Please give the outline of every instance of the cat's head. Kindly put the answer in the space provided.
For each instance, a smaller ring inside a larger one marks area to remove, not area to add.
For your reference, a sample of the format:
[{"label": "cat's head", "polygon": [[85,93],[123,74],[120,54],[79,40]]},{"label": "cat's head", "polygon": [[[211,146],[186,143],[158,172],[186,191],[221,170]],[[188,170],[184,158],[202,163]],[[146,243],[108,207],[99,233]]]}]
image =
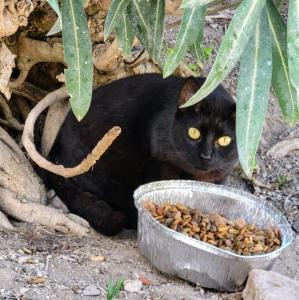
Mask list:
[{"label": "cat's head", "polygon": [[179,107],[192,97],[203,83],[204,78],[188,78],[182,86],[178,100],[178,109],[175,116],[171,132],[171,143],[175,150],[181,157],[177,162],[187,171],[192,169],[191,173],[196,174],[196,173],[219,170],[224,172],[226,171],[230,172],[235,164],[237,159],[237,153],[235,131],[235,116],[236,106],[234,100],[224,88],[220,86],[204,99],[195,105],[187,108],[181,109]]}]

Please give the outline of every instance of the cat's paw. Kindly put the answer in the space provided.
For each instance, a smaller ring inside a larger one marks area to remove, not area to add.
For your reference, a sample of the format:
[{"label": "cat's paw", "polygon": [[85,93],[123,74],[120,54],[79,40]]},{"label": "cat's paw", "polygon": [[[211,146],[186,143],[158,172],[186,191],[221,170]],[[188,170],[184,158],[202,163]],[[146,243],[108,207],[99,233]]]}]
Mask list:
[{"label": "cat's paw", "polygon": [[91,226],[99,232],[105,235],[110,236],[116,235],[118,233],[124,228],[125,222],[125,216],[121,213],[116,211],[112,211],[111,210],[105,219],[100,219],[96,221],[90,222]]}]

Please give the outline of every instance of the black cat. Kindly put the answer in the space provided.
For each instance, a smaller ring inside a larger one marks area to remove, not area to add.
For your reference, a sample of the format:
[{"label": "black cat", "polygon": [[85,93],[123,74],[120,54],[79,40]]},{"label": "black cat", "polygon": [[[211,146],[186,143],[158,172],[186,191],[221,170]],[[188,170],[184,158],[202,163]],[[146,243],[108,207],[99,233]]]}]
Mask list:
[{"label": "black cat", "polygon": [[69,167],[76,165],[88,154],[98,141],[112,126],[117,125],[122,128],[122,133],[109,149],[88,173],[68,179],[48,173],[46,180],[49,187],[53,188],[72,212],[81,216],[90,222],[91,226],[103,234],[112,235],[118,233],[123,227],[136,228],[137,215],[132,196],[134,189],[147,182],[165,179],[193,179],[217,183],[222,183],[231,172],[237,160],[237,154],[235,138],[235,104],[233,99],[221,85],[204,100],[189,108],[179,109],[199,88],[204,82],[203,78],[193,78],[185,79],[173,76],[163,79],[159,74],[147,74],[125,78],[100,87],[94,91],[91,106],[88,113],[81,122],[77,122],[73,114],[69,112],[48,158],[56,163]]}]

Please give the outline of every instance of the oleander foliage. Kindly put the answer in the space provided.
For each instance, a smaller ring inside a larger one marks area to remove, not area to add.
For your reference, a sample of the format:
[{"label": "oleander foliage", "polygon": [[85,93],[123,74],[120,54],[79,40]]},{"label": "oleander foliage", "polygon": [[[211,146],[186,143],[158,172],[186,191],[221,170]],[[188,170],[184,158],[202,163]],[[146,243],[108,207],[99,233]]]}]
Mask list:
[{"label": "oleander foliage", "polygon": [[[223,8],[231,7],[235,9],[233,17],[219,47],[215,60],[205,83],[200,89],[183,107],[193,105],[204,98],[216,88],[239,62],[240,68],[236,99],[237,103],[236,126],[238,150],[241,164],[246,174],[251,177],[255,163],[255,157],[267,109],[270,88],[272,87],[286,121],[292,126],[298,122],[299,118],[299,0],[282,1],[262,0],[238,0],[234,1],[204,0],[182,0],[181,7],[183,13],[174,49],[168,52],[164,38],[165,30],[165,0],[112,0],[105,22],[104,34],[105,40],[114,31],[119,44],[122,49],[124,57],[130,55],[135,35],[150,55],[153,61],[160,66],[164,77],[170,76],[189,51],[200,66],[204,64],[204,50],[203,45],[204,39],[205,15],[211,13],[214,7],[223,4]],[[51,30],[51,34],[62,30],[65,57],[68,67],[65,72],[66,83],[71,99],[72,109],[78,120],[82,119],[88,110],[91,98],[92,84],[92,63],[91,46],[85,14],[81,0],[62,0],[61,10],[57,0],[48,1],[58,15],[58,20]],[[288,16],[286,24],[279,11],[282,4],[288,4]]]}]

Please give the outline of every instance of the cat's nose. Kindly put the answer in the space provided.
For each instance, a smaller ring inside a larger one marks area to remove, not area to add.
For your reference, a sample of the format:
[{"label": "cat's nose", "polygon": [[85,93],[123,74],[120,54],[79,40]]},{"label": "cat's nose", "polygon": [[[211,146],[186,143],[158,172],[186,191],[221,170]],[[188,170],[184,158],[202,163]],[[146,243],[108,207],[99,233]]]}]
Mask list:
[{"label": "cat's nose", "polygon": [[200,156],[202,158],[205,160],[210,160],[211,158],[211,154],[207,153],[201,153]]}]

